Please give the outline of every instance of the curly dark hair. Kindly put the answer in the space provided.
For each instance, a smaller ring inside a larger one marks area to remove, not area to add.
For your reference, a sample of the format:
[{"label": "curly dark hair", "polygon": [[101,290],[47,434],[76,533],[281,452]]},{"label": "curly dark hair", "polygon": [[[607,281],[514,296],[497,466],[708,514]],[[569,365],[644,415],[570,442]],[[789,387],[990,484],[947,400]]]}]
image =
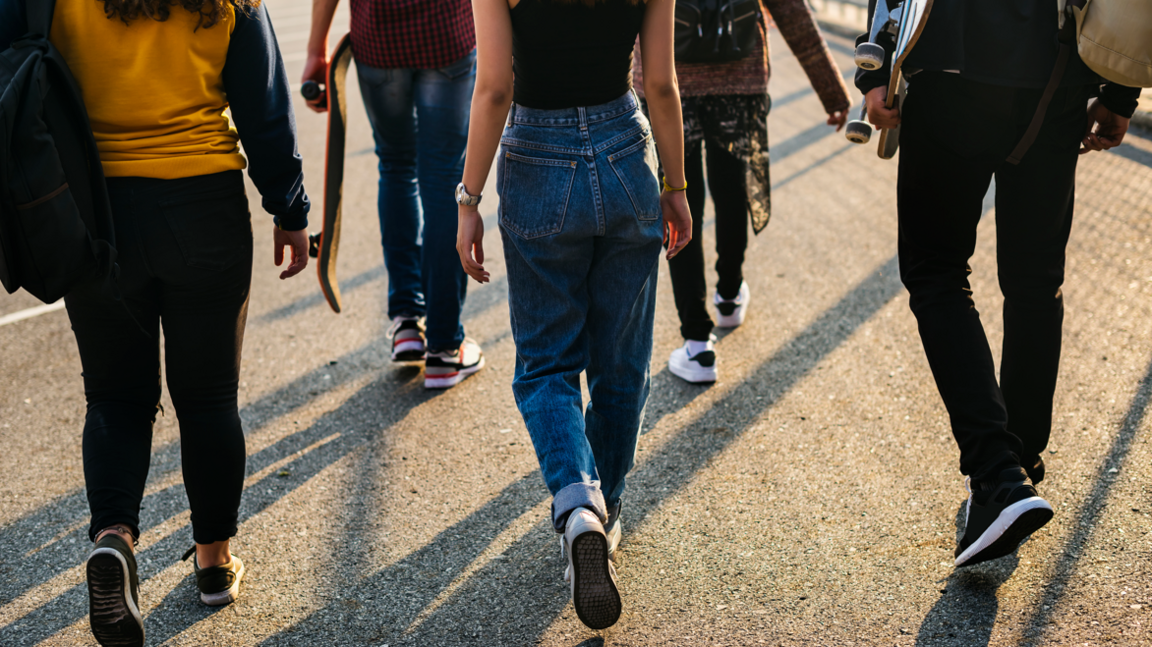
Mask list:
[{"label": "curly dark hair", "polygon": [[218,23],[223,10],[230,4],[240,11],[245,11],[257,8],[262,0],[95,0],[103,3],[106,16],[110,19],[117,17],[126,24],[140,17],[161,22],[168,20],[172,6],[179,6],[191,13],[200,15],[197,28],[209,28]]}]

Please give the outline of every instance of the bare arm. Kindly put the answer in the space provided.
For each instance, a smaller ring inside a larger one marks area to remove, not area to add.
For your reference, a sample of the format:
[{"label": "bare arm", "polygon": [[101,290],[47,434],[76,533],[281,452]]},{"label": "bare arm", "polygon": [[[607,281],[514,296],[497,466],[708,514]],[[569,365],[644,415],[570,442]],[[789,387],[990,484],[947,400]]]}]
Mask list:
[{"label": "bare arm", "polygon": [[[675,0],[648,0],[640,35],[640,47],[643,54],[643,87],[648,107],[654,136],[667,184],[674,187],[685,187],[683,125],[680,99],[674,64],[674,16]],[[665,222],[667,253],[668,258],[675,256],[691,239],[691,218],[684,191],[664,192],[660,197]]]},{"label": "bare arm", "polygon": [[[513,86],[512,55],[512,26],[507,0],[472,0],[477,39],[477,76],[472,102],[463,184],[470,195],[478,195],[485,185],[496,153],[512,99]],[[482,283],[489,281],[489,273],[483,269],[483,222],[477,206],[462,206],[458,210],[458,236],[457,249],[464,269],[471,277]]]},{"label": "bare arm", "polygon": [[[328,36],[339,0],[313,0],[310,36],[308,46],[302,81],[312,80],[322,85],[326,82],[329,60],[329,43]],[[312,111],[323,112],[327,109],[320,103],[325,99],[319,98],[307,102]]]}]

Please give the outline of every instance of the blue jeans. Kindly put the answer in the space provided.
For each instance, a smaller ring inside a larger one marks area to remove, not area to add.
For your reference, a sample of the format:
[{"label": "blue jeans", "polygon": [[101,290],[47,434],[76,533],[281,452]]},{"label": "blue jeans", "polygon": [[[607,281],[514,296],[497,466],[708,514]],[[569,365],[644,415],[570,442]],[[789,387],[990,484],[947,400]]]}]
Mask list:
[{"label": "blue jeans", "polygon": [[[631,93],[611,102],[588,108],[537,110],[513,104],[497,162],[500,225],[508,274],[511,325],[517,352],[513,391],[537,454],[544,480],[553,496],[552,512],[555,529],[561,533],[569,511],[584,506],[606,519],[607,509],[618,504],[632,465],[648,390],[657,272],[663,232],[654,146],[649,126]],[[591,400],[583,411],[579,378],[586,371]]]},{"label": "blue jeans", "polygon": [[357,62],[359,85],[373,130],[380,171],[378,207],[385,263],[389,275],[388,318],[400,316],[426,316],[426,335],[428,351],[456,349],[462,342],[465,334],[460,319],[468,281],[456,252],[457,209],[453,190],[462,177],[472,94],[475,81],[475,50],[462,59],[438,70],[372,68]]}]

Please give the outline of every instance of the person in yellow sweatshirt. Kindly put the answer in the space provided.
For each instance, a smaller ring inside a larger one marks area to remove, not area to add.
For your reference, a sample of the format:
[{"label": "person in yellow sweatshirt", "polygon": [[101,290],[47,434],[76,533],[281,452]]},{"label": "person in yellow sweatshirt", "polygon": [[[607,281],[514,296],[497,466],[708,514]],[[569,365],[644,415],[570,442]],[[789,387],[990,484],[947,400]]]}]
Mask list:
[{"label": "person in yellow sweatshirt", "polygon": [[[247,455],[237,405],[240,360],[253,263],[253,237],[242,172],[246,167],[274,221],[274,261],[280,266],[288,246],[291,260],[281,279],[297,274],[307,266],[307,198],[304,188],[288,82],[266,9],[256,0],[56,0],[49,37],[65,58],[81,90],[107,181],[117,240],[121,305],[97,290],[76,289],[65,301],[81,356],[87,408],[83,439],[84,470],[91,513],[90,537],[96,544],[87,562],[91,630],[101,645],[143,646],[144,636],[133,547],[141,531],[139,511],[149,467],[152,428],[161,395],[159,338],[163,325],[168,385],[180,424],[183,475],[191,511],[194,565],[202,602],[211,605],[228,604],[237,597],[245,566],[228,548],[236,531]],[[0,51],[28,31],[26,0],[0,0]]]}]

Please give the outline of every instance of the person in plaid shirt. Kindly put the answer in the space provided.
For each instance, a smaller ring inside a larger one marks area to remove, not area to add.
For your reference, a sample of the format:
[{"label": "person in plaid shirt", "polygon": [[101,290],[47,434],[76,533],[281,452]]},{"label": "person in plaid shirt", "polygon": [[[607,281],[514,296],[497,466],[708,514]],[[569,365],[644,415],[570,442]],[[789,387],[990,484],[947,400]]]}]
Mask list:
[{"label": "person in plaid shirt", "polygon": [[[475,31],[470,0],[351,0],[351,38],[360,89],[374,133],[380,173],[378,206],[385,263],[389,276],[388,317],[392,319],[393,361],[425,360],[425,387],[450,388],[484,365],[483,353],[477,343],[465,337],[460,317],[467,289],[467,277],[457,259],[455,186],[462,176],[472,94],[475,81]],[[325,82],[329,61],[328,35],[339,0],[313,0],[313,19],[302,81]],[[308,103],[317,113],[326,110],[316,102]]]}]

